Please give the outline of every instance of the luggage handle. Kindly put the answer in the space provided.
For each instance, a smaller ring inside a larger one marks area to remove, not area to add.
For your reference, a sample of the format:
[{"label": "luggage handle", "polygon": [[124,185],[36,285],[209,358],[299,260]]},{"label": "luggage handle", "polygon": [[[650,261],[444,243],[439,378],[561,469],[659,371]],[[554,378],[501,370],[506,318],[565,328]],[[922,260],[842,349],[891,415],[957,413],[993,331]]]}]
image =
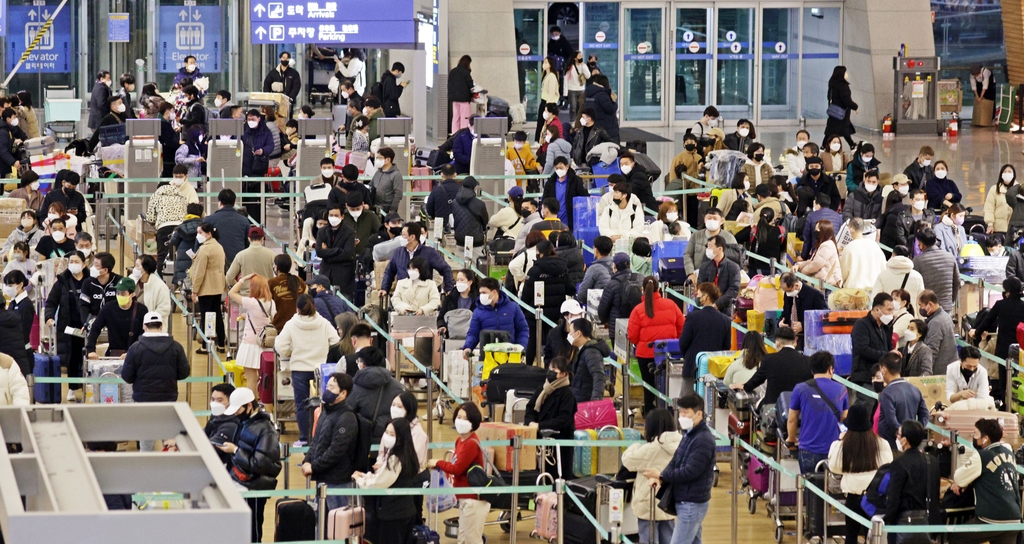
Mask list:
[{"label": "luggage handle", "polygon": [[657,494],[657,488],[653,486],[650,486],[651,493],[650,500],[650,506],[651,510],[650,515],[648,538],[648,542],[656,542],[657,523],[656,516],[658,507]]}]

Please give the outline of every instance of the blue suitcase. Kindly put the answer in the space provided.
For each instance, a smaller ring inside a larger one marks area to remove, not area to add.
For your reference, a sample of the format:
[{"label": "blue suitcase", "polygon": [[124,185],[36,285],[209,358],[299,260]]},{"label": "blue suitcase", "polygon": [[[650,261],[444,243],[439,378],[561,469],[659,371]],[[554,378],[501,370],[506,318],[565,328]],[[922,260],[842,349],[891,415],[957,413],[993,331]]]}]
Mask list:
[{"label": "blue suitcase", "polygon": [[657,261],[657,268],[656,275],[660,281],[672,285],[681,285],[686,282],[687,276],[683,257],[663,257]]},{"label": "blue suitcase", "polygon": [[658,263],[660,267],[661,259],[672,258],[677,258],[682,259],[685,255],[688,241],[672,240],[655,243],[652,248],[652,263]]},{"label": "blue suitcase", "polygon": [[[619,160],[617,158],[611,163],[598,162],[592,166],[592,174],[596,176],[608,176],[614,174],[622,174],[619,164]],[[608,186],[608,179],[604,177],[602,178],[595,178],[594,183],[596,188],[602,188]]]},{"label": "blue suitcase", "polygon": [[590,266],[594,259],[593,250],[594,239],[600,235],[598,226],[581,228],[577,227],[575,234],[576,239],[592,250],[588,250],[584,249],[582,252],[586,266]]},{"label": "blue suitcase", "polygon": [[573,222],[576,230],[589,227],[597,227],[597,208],[600,197],[596,196],[589,197],[573,197]]},{"label": "blue suitcase", "polygon": [[734,350],[727,350],[723,351],[700,352],[697,356],[697,370],[695,388],[698,396],[705,397],[705,388],[702,378],[709,373],[709,358],[714,356],[723,355],[734,355],[738,352]]},{"label": "blue suitcase", "polygon": [[[59,356],[39,353],[35,353],[33,373],[36,378],[42,377],[55,378],[61,377],[61,364]],[[33,392],[35,402],[45,404],[59,404],[61,401],[61,388],[60,384],[43,384],[35,383]]]}]

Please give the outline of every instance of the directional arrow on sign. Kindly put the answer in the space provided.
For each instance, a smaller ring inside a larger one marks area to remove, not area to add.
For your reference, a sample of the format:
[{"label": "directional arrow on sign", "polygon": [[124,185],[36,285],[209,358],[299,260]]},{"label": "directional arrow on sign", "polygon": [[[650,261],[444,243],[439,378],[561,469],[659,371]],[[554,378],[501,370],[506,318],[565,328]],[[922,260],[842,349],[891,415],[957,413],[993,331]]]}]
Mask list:
[{"label": "directional arrow on sign", "polygon": [[255,34],[261,39],[266,35],[267,31],[261,26],[256,29]]},{"label": "directional arrow on sign", "polygon": [[50,13],[47,8],[42,14],[42,18],[47,19],[49,19],[50,15]]},{"label": "directional arrow on sign", "polygon": [[179,17],[180,15],[182,21],[184,21],[188,19],[189,13],[183,9],[179,14]]},{"label": "directional arrow on sign", "polygon": [[192,17],[193,21],[197,21],[201,18],[201,14],[197,11],[196,11],[192,13]]},{"label": "directional arrow on sign", "polygon": [[33,9],[31,10],[30,10],[28,14],[30,18],[34,21],[37,17],[37,14],[35,10]]},{"label": "directional arrow on sign", "polygon": [[262,4],[256,4],[256,5],[253,9],[258,15],[262,17],[266,9]]}]

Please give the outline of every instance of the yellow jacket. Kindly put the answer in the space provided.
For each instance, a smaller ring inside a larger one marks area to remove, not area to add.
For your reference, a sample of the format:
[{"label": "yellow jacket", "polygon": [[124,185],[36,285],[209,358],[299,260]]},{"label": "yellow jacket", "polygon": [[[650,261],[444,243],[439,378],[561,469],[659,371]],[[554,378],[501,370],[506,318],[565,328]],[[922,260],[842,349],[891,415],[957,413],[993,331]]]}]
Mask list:
[{"label": "yellow jacket", "polygon": [[525,142],[522,148],[517,151],[514,147],[514,142],[508,142],[506,150],[506,158],[512,162],[516,173],[521,175],[526,174],[526,169],[534,169],[539,171],[540,168],[535,156],[533,153],[529,142]]},{"label": "yellow jacket", "polygon": [[[682,178],[676,174],[678,165],[683,165],[685,174],[691,177],[697,178],[700,170],[700,165],[703,161],[703,159],[696,150],[692,152],[684,150],[674,157],[669,174],[669,181]],[[693,188],[688,185],[693,182],[687,182],[687,188]]]}]

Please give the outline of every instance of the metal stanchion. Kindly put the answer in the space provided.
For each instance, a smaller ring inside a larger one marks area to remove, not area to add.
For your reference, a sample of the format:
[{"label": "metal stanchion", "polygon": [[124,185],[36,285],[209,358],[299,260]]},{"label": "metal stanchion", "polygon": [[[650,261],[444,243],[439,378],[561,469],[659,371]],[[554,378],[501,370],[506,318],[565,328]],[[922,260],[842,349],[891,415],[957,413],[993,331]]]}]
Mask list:
[{"label": "metal stanchion", "polygon": [[284,480],[284,489],[289,489],[290,485],[289,468],[289,464],[288,459],[290,455],[290,444],[283,442],[279,444],[279,446],[281,459],[283,464]]},{"label": "metal stanchion", "polygon": [[624,362],[621,369],[622,377],[622,395],[621,422],[623,427],[632,427],[632,423],[629,421],[630,417],[630,395],[629,397],[630,384],[629,361]]},{"label": "metal stanchion", "polygon": [[326,525],[326,516],[327,484],[323,483],[319,483],[317,489],[317,504],[318,508],[316,536],[316,540],[325,540],[324,530]]},{"label": "metal stanchion", "polygon": [[262,221],[266,222],[267,215],[266,186],[266,181],[260,181],[260,216]]},{"label": "metal stanchion", "polygon": [[434,417],[433,402],[433,371],[432,366],[426,366],[427,399],[427,413],[426,417],[427,421],[427,427],[428,441],[433,441],[433,421]]},{"label": "metal stanchion", "polygon": [[876,515],[871,518],[871,522],[872,524],[867,544],[886,544],[886,540],[884,536],[884,523],[882,515]]},{"label": "metal stanchion", "polygon": [[119,252],[119,262],[123,264],[124,260],[126,242],[127,234],[127,229],[122,223],[122,233],[120,237]]},{"label": "metal stanchion", "polygon": [[[1004,385],[1005,392],[1004,401],[1004,410],[1008,411],[1011,409],[1013,396],[1013,384],[1012,380],[1013,376],[1012,360],[1008,358],[1005,360]],[[993,361],[988,364],[999,364]]]},{"label": "metal stanchion", "polygon": [[[512,484],[513,488],[519,486],[520,460],[522,445],[522,436],[512,436],[513,459]],[[517,523],[519,514],[518,499],[518,493],[513,492],[511,498],[510,518],[509,522],[510,526],[509,535],[509,544],[516,544],[517,536]]]},{"label": "metal stanchion", "polygon": [[739,484],[739,475],[740,469],[739,452],[740,448],[738,436],[734,436],[732,441],[731,474],[732,485],[731,490],[731,544],[738,544],[738,506]]},{"label": "metal stanchion", "polygon": [[[213,361],[215,346],[214,342],[212,338],[207,338],[207,375],[208,377],[213,375]],[[212,382],[207,382],[207,397],[212,396]]]},{"label": "metal stanchion", "polygon": [[777,271],[777,259],[772,258],[770,261],[770,274],[773,278],[774,277]]},{"label": "metal stanchion", "polygon": [[[618,544],[621,542],[620,527],[618,523],[615,523],[609,532],[609,544]],[[652,520],[651,523],[657,523]]]},{"label": "metal stanchion", "polygon": [[557,537],[556,544],[564,544],[564,528],[565,524],[564,511],[565,489],[565,480],[561,478],[555,480],[555,491],[558,497],[557,504]]},{"label": "metal stanchion", "polygon": [[950,443],[951,465],[953,471],[957,469],[960,454],[960,450],[958,442],[958,431],[954,429],[950,429]]},{"label": "metal stanchion", "polygon": [[802,474],[798,474],[796,478],[796,509],[797,513],[796,518],[796,541],[798,544],[803,541],[804,527],[804,479]]},{"label": "metal stanchion", "polygon": [[35,378],[34,374],[29,374],[25,376],[27,383],[29,398],[29,403],[30,405],[35,403],[34,392]]}]

